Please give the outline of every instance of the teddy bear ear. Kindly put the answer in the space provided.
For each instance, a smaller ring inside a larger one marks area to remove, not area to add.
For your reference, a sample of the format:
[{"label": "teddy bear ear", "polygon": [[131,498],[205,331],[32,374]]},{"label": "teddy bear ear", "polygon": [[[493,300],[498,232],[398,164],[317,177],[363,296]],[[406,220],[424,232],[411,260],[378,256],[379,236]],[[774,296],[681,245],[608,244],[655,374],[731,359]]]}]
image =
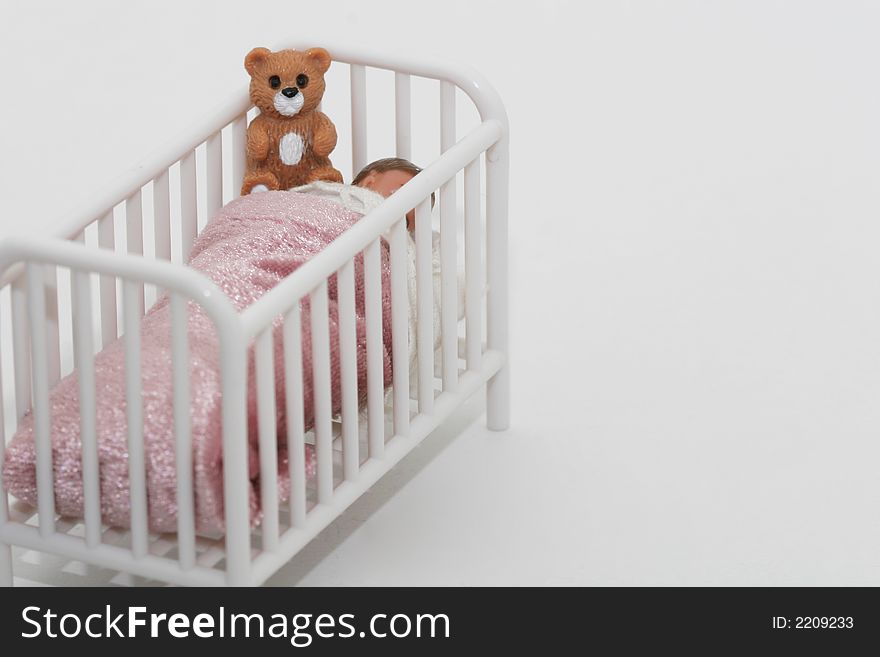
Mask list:
[{"label": "teddy bear ear", "polygon": [[323,48],[318,47],[309,49],[305,52],[306,56],[312,60],[316,64],[322,74],[329,69],[332,60],[328,52]]},{"label": "teddy bear ear", "polygon": [[258,47],[251,50],[246,57],[244,63],[245,68],[249,73],[253,75],[256,66],[267,59],[271,53],[269,49],[261,47]]}]

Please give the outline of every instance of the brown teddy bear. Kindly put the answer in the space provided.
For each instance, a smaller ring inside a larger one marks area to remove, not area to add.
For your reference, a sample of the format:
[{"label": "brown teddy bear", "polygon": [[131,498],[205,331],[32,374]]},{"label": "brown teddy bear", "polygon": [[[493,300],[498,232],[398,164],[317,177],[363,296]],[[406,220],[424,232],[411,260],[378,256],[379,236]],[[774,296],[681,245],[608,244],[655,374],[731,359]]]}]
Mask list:
[{"label": "brown teddy bear", "polygon": [[250,98],[260,112],[247,129],[247,163],[241,194],[245,195],[253,191],[284,190],[318,180],[342,182],[342,174],[332,166],[329,156],[337,144],[336,130],[329,118],[317,109],[325,89],[324,75],[331,63],[330,55],[323,47],[300,51],[290,49],[273,52],[265,48],[255,48],[245,57],[245,67],[251,77]]}]

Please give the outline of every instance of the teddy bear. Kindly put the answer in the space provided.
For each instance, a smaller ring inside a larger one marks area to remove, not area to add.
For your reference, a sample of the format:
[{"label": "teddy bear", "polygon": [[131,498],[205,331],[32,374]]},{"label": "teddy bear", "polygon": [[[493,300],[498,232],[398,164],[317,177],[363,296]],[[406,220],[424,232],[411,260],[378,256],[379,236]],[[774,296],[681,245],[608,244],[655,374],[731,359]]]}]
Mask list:
[{"label": "teddy bear", "polygon": [[342,174],[331,165],[329,155],[337,144],[336,128],[328,117],[318,110],[325,88],[324,75],[332,62],[329,54],[324,48],[313,48],[303,51],[290,49],[273,52],[259,47],[250,51],[244,60],[245,68],[251,77],[250,98],[260,112],[247,129],[246,166],[241,195],[255,191],[284,190],[319,180],[342,183]]}]

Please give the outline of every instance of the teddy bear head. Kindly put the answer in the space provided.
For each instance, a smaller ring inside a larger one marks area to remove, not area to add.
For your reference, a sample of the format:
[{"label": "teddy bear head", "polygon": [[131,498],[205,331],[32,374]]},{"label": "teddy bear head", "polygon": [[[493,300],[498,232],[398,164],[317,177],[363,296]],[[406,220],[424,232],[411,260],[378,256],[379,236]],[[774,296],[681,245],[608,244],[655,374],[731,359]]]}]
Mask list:
[{"label": "teddy bear head", "polygon": [[250,96],[253,103],[265,115],[281,119],[307,114],[318,107],[325,90],[324,74],[330,66],[331,58],[324,48],[313,48],[303,51],[289,49],[273,52],[265,48],[255,48],[249,52],[245,59],[245,68],[251,77]]}]

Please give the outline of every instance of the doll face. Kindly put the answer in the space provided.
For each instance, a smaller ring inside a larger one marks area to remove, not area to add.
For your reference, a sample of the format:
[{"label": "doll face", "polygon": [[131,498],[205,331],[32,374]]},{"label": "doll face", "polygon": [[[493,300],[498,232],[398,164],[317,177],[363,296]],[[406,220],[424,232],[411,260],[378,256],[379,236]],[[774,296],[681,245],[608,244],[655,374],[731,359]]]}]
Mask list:
[{"label": "doll face", "polygon": [[[383,172],[370,172],[358,185],[367,188],[378,193],[387,198],[415,176],[412,173],[400,170],[392,170]],[[415,210],[413,209],[408,212],[406,216],[408,230],[414,230]]]}]

